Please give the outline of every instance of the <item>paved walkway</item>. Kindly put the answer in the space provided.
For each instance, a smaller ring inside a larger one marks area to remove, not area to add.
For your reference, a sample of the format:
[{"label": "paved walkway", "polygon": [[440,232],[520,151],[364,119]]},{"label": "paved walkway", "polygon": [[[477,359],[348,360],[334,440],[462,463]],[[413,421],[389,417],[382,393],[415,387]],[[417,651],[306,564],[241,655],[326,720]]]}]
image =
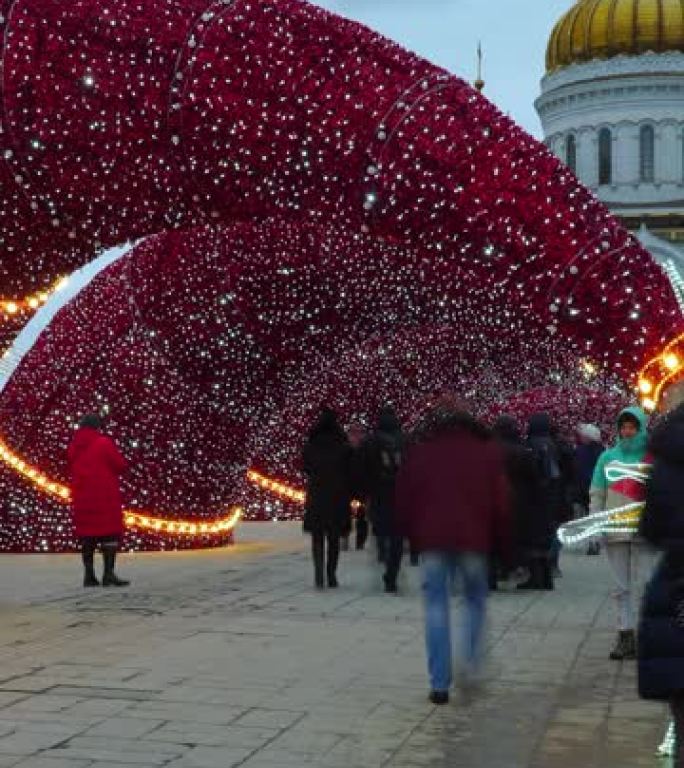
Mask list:
[{"label": "paved walkway", "polygon": [[402,596],[384,596],[368,553],[345,553],[340,570],[342,586],[337,592],[317,593],[311,588],[312,574],[299,528],[289,524],[251,524],[239,528],[240,545],[225,551],[136,555],[122,557],[121,572],[135,581],[126,591],[78,590],[79,566],[75,557],[7,556],[0,558],[0,768],[122,768],[134,766],[281,768],[324,766],[331,768],[420,768],[424,766],[479,768],[623,768],[660,765],[653,753],[666,721],[663,708],[636,699],[634,664],[614,664],[605,659],[612,635],[606,568],[601,558],[566,556],[566,575],[555,594],[502,593],[492,598],[489,637],[490,653],[485,691],[469,705],[457,700],[445,708],[428,705],[416,569],[406,574]]}]

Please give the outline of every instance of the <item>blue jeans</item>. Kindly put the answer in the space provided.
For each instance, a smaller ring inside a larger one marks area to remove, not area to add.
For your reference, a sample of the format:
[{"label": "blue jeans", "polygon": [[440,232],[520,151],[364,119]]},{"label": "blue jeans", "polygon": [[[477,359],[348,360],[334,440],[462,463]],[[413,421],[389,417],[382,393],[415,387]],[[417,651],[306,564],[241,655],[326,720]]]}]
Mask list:
[{"label": "blue jeans", "polygon": [[465,674],[472,674],[477,671],[481,657],[481,647],[484,631],[488,590],[488,559],[484,554],[467,552],[457,553],[429,552],[422,555],[422,569],[425,612],[425,626],[429,676],[432,691],[444,692],[449,690],[452,680],[452,660],[450,614],[449,607],[451,595],[451,586],[457,574],[462,578],[465,597],[465,612],[462,640],[462,658]]}]

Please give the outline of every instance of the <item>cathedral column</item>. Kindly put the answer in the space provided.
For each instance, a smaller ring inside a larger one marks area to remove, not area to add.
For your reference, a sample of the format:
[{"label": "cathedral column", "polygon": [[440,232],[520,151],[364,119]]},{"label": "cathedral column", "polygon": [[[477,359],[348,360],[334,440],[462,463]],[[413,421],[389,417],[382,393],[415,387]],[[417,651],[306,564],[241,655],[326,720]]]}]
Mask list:
[{"label": "cathedral column", "polygon": [[595,128],[583,128],[577,131],[577,162],[578,168],[577,177],[588,187],[594,189],[598,186],[598,136]]},{"label": "cathedral column", "polygon": [[614,183],[621,186],[639,184],[639,132],[637,127],[630,123],[625,122],[613,127],[613,179]]}]

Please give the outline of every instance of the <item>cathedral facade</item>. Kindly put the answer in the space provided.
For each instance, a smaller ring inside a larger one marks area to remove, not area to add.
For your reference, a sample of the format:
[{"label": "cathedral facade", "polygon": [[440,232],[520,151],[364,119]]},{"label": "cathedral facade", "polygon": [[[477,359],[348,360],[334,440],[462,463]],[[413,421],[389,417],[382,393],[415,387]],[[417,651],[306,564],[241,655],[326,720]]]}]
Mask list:
[{"label": "cathedral facade", "polygon": [[546,69],[536,106],[541,120],[546,144],[638,237],[668,273],[682,305],[684,301],[684,111],[684,4],[678,0],[577,0],[552,30],[547,50]]}]

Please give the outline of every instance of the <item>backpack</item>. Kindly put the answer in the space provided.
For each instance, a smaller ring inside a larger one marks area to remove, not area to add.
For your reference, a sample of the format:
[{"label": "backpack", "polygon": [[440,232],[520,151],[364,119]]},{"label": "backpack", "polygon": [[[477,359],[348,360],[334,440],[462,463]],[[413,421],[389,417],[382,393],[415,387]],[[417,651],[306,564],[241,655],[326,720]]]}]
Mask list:
[{"label": "backpack", "polygon": [[402,459],[402,450],[401,439],[388,436],[380,435],[377,441],[377,464],[378,478],[382,483],[387,482],[393,482],[400,467]]}]

